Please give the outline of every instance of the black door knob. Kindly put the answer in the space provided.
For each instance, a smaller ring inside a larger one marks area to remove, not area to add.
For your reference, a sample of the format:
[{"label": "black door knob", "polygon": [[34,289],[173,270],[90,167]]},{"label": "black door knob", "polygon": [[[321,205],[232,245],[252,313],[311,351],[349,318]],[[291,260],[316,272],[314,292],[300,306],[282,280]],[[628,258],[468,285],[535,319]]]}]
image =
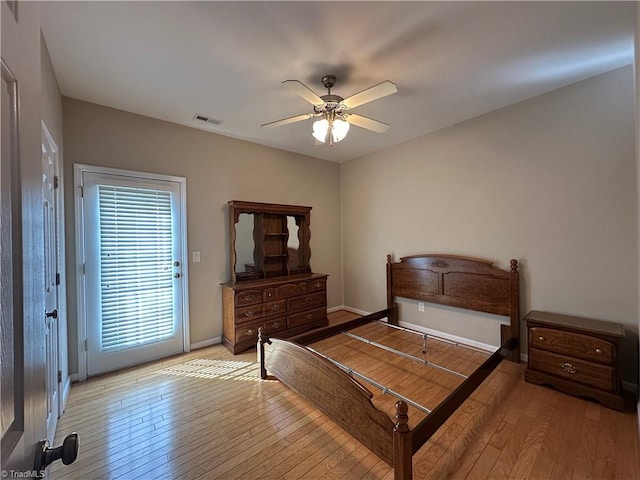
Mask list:
[{"label": "black door knob", "polygon": [[52,310],[54,311],[49,312],[45,312],[45,315],[47,318],[51,317],[55,319],[59,318],[58,317],[58,310],[56,309]]},{"label": "black door knob", "polygon": [[47,440],[40,441],[36,450],[36,454],[34,464],[34,471],[39,472],[43,470],[55,460],[62,459],[63,464],[68,465],[74,462],[77,457],[79,445],[78,434],[74,432],[65,437],[62,445],[55,448],[49,448]]}]

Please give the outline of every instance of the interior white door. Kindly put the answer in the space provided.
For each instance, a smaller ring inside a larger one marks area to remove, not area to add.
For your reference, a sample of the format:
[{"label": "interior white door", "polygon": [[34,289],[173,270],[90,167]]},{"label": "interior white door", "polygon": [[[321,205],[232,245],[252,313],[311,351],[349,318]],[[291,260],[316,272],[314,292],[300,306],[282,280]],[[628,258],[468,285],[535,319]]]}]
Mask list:
[{"label": "interior white door", "polygon": [[44,268],[45,278],[44,291],[45,297],[44,316],[46,363],[47,417],[47,440],[53,445],[59,410],[60,383],[58,358],[59,310],[58,287],[58,249],[56,191],[57,148],[45,126],[42,123],[42,184],[44,237]]},{"label": "interior white door", "polygon": [[181,221],[181,183],[172,181],[86,171],[82,173],[83,197],[87,344],[87,374],[92,375],[118,369],[185,351],[183,331],[183,281]]}]

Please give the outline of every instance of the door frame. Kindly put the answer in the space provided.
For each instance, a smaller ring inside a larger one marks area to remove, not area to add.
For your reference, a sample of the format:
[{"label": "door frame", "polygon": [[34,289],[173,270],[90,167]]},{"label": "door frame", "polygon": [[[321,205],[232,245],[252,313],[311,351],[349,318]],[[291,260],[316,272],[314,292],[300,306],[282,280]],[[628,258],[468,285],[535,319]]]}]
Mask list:
[{"label": "door frame", "polygon": [[[47,438],[53,446],[57,421],[64,409],[63,398],[63,387],[65,380],[62,375],[61,361],[62,351],[61,324],[67,320],[61,307],[61,291],[62,279],[60,274],[61,270],[61,242],[60,205],[59,166],[59,149],[44,121],[41,119],[42,141],[50,151],[53,162],[53,189],[54,229],[53,239],[55,252],[55,263],[54,267],[57,280],[55,284],[55,309],[58,313],[57,318],[54,318],[55,328],[55,352],[52,352],[52,358],[46,358],[47,364],[47,375],[50,367],[49,361],[53,360],[55,364],[55,398],[56,404],[51,406],[52,410],[51,415],[55,415],[52,425],[47,425]],[[47,238],[44,239],[46,249]],[[46,391],[49,399],[50,392]],[[46,218],[42,221],[47,222]]]},{"label": "door frame", "polygon": [[180,236],[183,247],[180,260],[182,267],[182,306],[183,352],[190,352],[189,313],[188,278],[187,210],[186,205],[186,178],[154,173],[150,173],[107,167],[96,166],[81,164],[74,164],[75,235],[76,257],[76,292],[78,369],[77,380],[82,381],[87,379],[87,353],[86,346],[87,334],[86,291],[84,235],[83,186],[83,176],[85,172],[92,173],[116,175],[140,179],[148,179],[175,182],[180,184],[180,219],[178,236]]}]

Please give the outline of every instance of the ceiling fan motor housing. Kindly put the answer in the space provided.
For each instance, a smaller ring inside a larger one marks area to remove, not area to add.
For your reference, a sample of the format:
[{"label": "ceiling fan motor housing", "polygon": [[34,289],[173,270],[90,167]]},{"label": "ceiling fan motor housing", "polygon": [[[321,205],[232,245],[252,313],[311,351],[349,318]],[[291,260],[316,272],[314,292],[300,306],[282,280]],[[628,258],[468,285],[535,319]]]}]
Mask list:
[{"label": "ceiling fan motor housing", "polygon": [[335,85],[336,81],[336,76],[332,75],[326,75],[321,78],[321,82],[324,87],[328,89],[330,89]]}]

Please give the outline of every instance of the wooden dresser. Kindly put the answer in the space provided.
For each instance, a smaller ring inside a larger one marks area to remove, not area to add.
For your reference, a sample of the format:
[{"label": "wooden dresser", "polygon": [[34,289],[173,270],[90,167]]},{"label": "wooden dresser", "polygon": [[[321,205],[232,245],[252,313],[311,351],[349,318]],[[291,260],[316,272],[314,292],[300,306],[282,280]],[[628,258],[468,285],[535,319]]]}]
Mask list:
[{"label": "wooden dresser", "polygon": [[303,332],[308,329],[327,325],[326,283],[327,275],[317,274],[304,274],[276,280],[263,280],[244,282],[233,284],[223,284],[223,311],[224,330],[223,343],[235,354],[256,346],[258,328],[263,327],[269,336],[275,335],[283,338]]},{"label": "wooden dresser", "polygon": [[528,366],[525,372],[525,380],[531,383],[550,385],[568,394],[592,398],[613,409],[625,410],[625,403],[621,392],[620,371],[620,348],[624,330],[621,324],[539,311],[530,311],[525,318],[528,334]]},{"label": "wooden dresser", "polygon": [[223,344],[235,354],[256,346],[258,329],[263,326],[268,336],[289,337],[313,328],[327,325],[327,275],[310,272],[310,207],[240,201],[229,201],[229,219],[231,280],[223,285]]}]

